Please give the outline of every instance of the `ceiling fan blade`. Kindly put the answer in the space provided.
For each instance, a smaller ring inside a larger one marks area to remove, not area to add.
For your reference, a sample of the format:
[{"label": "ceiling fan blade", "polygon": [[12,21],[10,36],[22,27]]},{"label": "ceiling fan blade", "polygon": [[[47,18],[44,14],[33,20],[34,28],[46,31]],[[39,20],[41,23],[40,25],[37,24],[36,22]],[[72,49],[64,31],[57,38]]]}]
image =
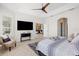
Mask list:
[{"label": "ceiling fan blade", "polygon": [[44,9],[43,11],[46,13],[48,12]]},{"label": "ceiling fan blade", "polygon": [[41,8],[39,9],[31,9],[34,10],[43,10]]},{"label": "ceiling fan blade", "polygon": [[46,3],[48,4],[44,4],[46,5],[41,8],[44,9],[51,3]]}]

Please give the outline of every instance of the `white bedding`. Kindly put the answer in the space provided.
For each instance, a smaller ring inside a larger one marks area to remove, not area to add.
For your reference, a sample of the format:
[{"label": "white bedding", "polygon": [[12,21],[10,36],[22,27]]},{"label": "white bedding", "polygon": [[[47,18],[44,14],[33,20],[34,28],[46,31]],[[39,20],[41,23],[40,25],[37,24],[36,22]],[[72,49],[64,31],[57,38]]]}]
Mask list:
[{"label": "white bedding", "polygon": [[66,40],[62,39],[57,41],[48,39],[45,39],[40,42],[38,44],[36,48],[36,50],[38,50],[42,52],[44,54],[48,56],[73,56],[77,55],[77,49],[74,47],[73,47],[71,43],[70,43]]},{"label": "white bedding", "polygon": [[49,39],[45,39],[40,42],[38,44],[36,48],[36,50],[38,50],[42,52],[43,54],[48,55],[48,49],[52,43],[56,42],[54,41]]},{"label": "white bedding", "polygon": [[[76,52],[74,47],[72,47],[71,43],[69,43],[67,40],[64,41],[58,45],[59,46],[51,47],[51,55],[53,55],[53,56],[74,56],[78,54]],[[54,48],[54,49],[53,48]],[[53,49],[53,50],[52,50]]]},{"label": "white bedding", "polygon": [[[51,41],[50,39],[44,39],[44,40],[42,40],[41,42],[38,43],[37,47],[36,47],[36,50],[38,50],[41,51],[43,54],[45,54],[45,55],[52,55],[50,54],[51,51],[50,51],[50,49],[52,45],[55,46],[55,45],[58,45],[58,43],[59,43],[63,41],[63,39],[60,40],[54,40],[53,38]],[[56,42],[57,42],[57,43]],[[55,43],[56,43],[56,44]],[[54,45],[55,44],[55,45]]]}]

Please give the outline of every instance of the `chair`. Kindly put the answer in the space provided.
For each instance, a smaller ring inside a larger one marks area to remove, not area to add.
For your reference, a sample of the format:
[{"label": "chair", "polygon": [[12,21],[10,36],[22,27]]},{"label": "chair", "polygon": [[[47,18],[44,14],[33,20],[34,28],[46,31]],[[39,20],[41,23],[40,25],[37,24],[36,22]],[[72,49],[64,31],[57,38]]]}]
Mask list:
[{"label": "chair", "polygon": [[4,47],[9,49],[10,52],[11,50],[11,49],[14,45],[16,48],[16,41],[11,39],[10,41],[4,43],[2,37],[0,37],[0,44]]}]

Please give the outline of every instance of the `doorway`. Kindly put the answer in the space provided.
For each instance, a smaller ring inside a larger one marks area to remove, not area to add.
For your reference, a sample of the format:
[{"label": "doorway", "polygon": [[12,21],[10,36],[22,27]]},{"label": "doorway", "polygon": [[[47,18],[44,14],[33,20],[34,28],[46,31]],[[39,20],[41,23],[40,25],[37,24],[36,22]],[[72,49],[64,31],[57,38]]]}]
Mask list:
[{"label": "doorway", "polygon": [[57,22],[58,26],[57,24],[58,32],[57,30],[58,36],[63,36],[68,37],[68,25],[67,18],[61,18],[58,20],[58,24]]},{"label": "doorway", "polygon": [[36,24],[36,30],[37,34],[43,34],[43,24],[37,23]]},{"label": "doorway", "polygon": [[36,24],[36,39],[40,39],[43,38],[43,33],[44,27],[43,29],[44,25],[43,24],[37,23]]}]

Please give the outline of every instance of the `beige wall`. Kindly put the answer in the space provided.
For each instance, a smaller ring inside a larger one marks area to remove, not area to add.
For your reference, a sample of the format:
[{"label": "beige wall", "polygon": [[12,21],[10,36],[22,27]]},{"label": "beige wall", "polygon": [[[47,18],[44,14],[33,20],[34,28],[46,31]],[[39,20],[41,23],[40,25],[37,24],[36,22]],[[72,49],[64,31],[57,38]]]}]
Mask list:
[{"label": "beige wall", "polygon": [[[11,37],[15,38],[16,41],[20,41],[20,34],[24,32],[31,32],[32,34],[32,38],[34,38],[36,33],[35,30],[36,32],[36,27],[35,29],[36,23],[41,23],[42,25],[43,21],[39,20],[37,20],[37,18],[33,16],[21,13],[15,12],[12,11],[8,9],[1,5],[0,4],[1,9],[0,7],[0,34],[1,36],[3,31],[2,30],[2,26],[3,16],[11,17],[12,19],[12,20],[11,24],[12,22],[11,27]],[[31,31],[26,31],[28,30],[24,31],[18,31],[17,28],[17,20],[18,20],[26,21],[33,22],[33,30]]]},{"label": "beige wall", "polygon": [[[58,15],[53,16],[55,17],[50,17],[47,22],[48,24],[48,30],[49,36],[57,36],[57,22],[60,18],[64,17],[68,19],[68,36],[73,33],[79,33],[79,8],[77,8],[70,11],[67,11]],[[48,21],[49,21],[49,22],[48,23]]]}]

